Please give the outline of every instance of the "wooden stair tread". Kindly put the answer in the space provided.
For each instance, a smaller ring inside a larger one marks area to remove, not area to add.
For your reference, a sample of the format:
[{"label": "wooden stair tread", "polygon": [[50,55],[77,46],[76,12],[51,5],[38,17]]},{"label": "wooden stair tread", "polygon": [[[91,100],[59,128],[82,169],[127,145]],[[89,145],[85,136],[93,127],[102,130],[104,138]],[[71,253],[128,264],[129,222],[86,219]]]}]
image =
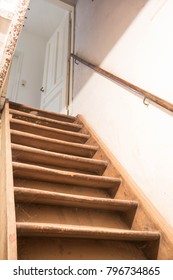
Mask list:
[{"label": "wooden stair tread", "polygon": [[14,187],[15,199],[17,202],[32,203],[36,204],[35,203],[51,205],[62,205],[78,207],[83,208],[102,209],[103,210],[118,211],[125,212],[129,210],[136,209],[138,205],[138,203],[134,201],[126,200],[108,199],[104,198],[88,197],[80,195],[74,195],[54,192],[35,189],[26,188],[18,187]]},{"label": "wooden stair tread", "polygon": [[129,230],[125,230],[109,228],[97,227],[86,226],[66,225],[60,224],[38,223],[33,223],[17,222],[17,230],[18,236],[36,236],[59,237],[64,237],[83,238],[100,239],[117,240],[138,242],[145,241],[152,241],[159,240],[160,236],[159,232],[155,231],[143,231]]},{"label": "wooden stair tread", "polygon": [[90,175],[72,172],[67,171],[63,171],[47,168],[34,165],[15,162],[13,162],[13,172],[15,177],[22,178],[29,178],[35,180],[43,180],[45,181],[59,183],[71,185],[75,185],[88,187],[110,189],[118,188],[121,183],[121,179],[103,176],[94,175]]},{"label": "wooden stair tread", "polygon": [[76,117],[72,116],[70,116],[63,114],[56,113],[39,109],[34,107],[29,106],[17,103],[10,101],[9,104],[10,109],[19,110],[23,112],[28,112],[26,113],[34,112],[32,113],[37,112],[39,116],[41,116],[52,119],[59,120],[67,122],[72,122],[76,121]]},{"label": "wooden stair tread", "polygon": [[40,149],[43,149],[48,151],[57,152],[65,154],[69,154],[78,156],[89,157],[89,158],[93,156],[96,152],[98,150],[98,146],[76,143],[64,141],[37,135],[36,136],[35,134],[33,139],[33,134],[16,130],[11,129],[11,134],[12,142],[32,147],[36,147]]},{"label": "wooden stair tread", "polygon": [[38,116],[30,113],[27,113],[20,111],[12,109],[10,109],[10,114],[12,114],[13,118],[36,123],[42,125],[57,128],[72,131],[79,131],[82,127],[83,126],[75,123],[71,123],[55,120],[43,117]]},{"label": "wooden stair tread", "polygon": [[89,171],[93,173],[102,174],[103,172],[106,168],[109,162],[105,161],[96,159],[91,159],[70,155],[57,153],[43,150],[22,145],[14,144],[12,144],[13,155],[13,159],[14,161],[27,162],[52,165],[56,166],[76,169],[85,171]]},{"label": "wooden stair tread", "polygon": [[26,122],[26,121],[15,119],[11,119],[10,122],[10,127],[13,129],[19,130],[31,133],[32,134],[38,134],[45,137],[51,138],[68,141],[69,142],[84,143],[89,139],[89,135],[77,132],[66,131],[64,130],[53,128],[48,127],[36,124]]}]

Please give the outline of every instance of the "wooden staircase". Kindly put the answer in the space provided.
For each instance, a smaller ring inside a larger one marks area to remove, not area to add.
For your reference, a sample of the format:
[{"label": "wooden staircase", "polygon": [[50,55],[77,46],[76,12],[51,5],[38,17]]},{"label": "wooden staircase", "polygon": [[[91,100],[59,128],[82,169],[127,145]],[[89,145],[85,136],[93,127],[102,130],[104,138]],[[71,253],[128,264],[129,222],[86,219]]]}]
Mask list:
[{"label": "wooden staircase", "polygon": [[116,168],[100,146],[87,126],[82,122],[82,118],[63,115],[47,112],[12,102],[6,102],[2,117],[2,143],[1,194],[1,220],[2,232],[0,241],[1,247],[1,259],[101,259],[172,259],[173,254],[172,248],[168,239],[163,232],[148,215],[140,200],[133,192],[126,181]]}]

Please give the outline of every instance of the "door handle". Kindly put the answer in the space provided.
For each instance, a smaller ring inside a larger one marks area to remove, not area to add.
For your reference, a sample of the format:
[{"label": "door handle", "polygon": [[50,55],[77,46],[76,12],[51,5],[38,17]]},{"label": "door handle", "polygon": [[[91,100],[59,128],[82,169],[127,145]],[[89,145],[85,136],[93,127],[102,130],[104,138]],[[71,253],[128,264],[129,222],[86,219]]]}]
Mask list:
[{"label": "door handle", "polygon": [[40,90],[42,92],[44,92],[44,87],[41,87]]}]

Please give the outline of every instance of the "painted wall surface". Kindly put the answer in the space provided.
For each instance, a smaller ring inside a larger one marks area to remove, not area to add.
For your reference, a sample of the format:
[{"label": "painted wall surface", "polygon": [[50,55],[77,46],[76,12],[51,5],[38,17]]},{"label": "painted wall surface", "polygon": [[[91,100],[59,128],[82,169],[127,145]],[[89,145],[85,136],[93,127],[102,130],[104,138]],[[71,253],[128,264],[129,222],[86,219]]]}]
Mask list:
[{"label": "painted wall surface", "polygon": [[29,32],[33,33],[45,38],[48,41],[51,36],[56,30],[57,28],[60,24],[64,17],[65,13],[64,9],[58,6],[58,4],[54,3],[50,0],[40,0],[34,1],[36,0],[30,0],[30,2],[29,6],[30,10],[28,10],[26,14],[27,18],[25,21],[25,30]]},{"label": "painted wall surface", "polygon": [[[173,227],[173,178],[172,174],[173,160],[173,119],[171,115],[150,104],[147,108],[144,104],[142,99],[119,86],[93,72],[85,66],[79,64],[75,69],[73,114],[83,114],[90,124],[127,171],[169,224]],[[173,0],[166,0],[116,0],[102,1],[78,0],[76,11],[76,38],[75,49],[77,54],[82,57],[110,72],[127,80],[172,103],[173,99],[172,69],[173,65],[173,35],[172,31],[173,21],[172,13],[173,9]]]},{"label": "painted wall surface", "polygon": [[[44,65],[45,53],[46,43],[46,39],[32,33],[24,31],[22,31],[21,35],[17,44],[16,53],[21,54],[22,58],[21,66],[21,72],[19,81],[18,92],[16,102],[22,103],[31,106],[38,107],[38,109],[40,105],[41,95],[40,89],[42,86],[43,75]],[[13,78],[11,75],[10,79],[13,80]],[[12,73],[13,76],[16,73]]]},{"label": "painted wall surface", "polygon": [[16,46],[17,40],[18,38],[23,25],[25,15],[28,4],[30,0],[0,0],[0,55],[0,99],[2,96],[3,100],[7,92],[4,89],[5,85],[7,81],[6,80],[8,76],[8,72],[10,67],[10,63]]}]

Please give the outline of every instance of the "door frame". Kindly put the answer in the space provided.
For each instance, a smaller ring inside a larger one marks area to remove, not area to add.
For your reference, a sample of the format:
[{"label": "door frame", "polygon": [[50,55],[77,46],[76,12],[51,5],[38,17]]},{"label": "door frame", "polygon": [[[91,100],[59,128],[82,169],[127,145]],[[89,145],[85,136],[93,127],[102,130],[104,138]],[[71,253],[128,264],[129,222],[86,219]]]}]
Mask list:
[{"label": "door frame", "polygon": [[[67,83],[67,88],[66,103],[66,107],[67,115],[71,115],[73,110],[73,88],[74,70],[74,65],[73,60],[70,56],[71,53],[74,53],[75,34],[75,6],[70,5],[65,3],[60,0],[56,0],[56,3],[59,7],[64,9],[67,11],[69,11],[69,25],[70,23],[69,30],[69,43],[68,64]],[[50,0],[53,2],[55,2],[54,0]]]},{"label": "door frame", "polygon": [[72,10],[70,14],[70,24],[69,33],[70,31],[69,40],[70,44],[69,51],[69,72],[68,91],[68,97],[67,104],[68,110],[67,108],[68,115],[71,115],[73,110],[73,93],[74,75],[74,64],[73,60],[70,55],[72,54],[70,53],[74,53],[75,37],[75,9],[76,8],[72,7]]},{"label": "door frame", "polygon": [[[66,101],[67,115],[72,114],[73,100],[73,76],[74,68],[73,61],[70,56],[71,55],[69,54],[74,52],[74,42],[75,14],[75,6],[70,5],[65,3],[60,0],[49,0],[50,4],[51,2],[57,5],[61,8],[69,12],[70,23],[70,27],[69,38],[71,42],[69,44],[68,65],[67,87],[67,96]],[[10,56],[8,60],[8,66],[6,63],[6,69],[2,71],[3,75],[0,70],[0,98],[2,93],[1,88],[2,90],[1,86],[3,87],[1,83],[1,76],[3,76],[3,83],[5,80],[5,76],[6,76],[9,69],[9,65],[12,59],[14,52],[17,40],[22,29],[24,17],[29,4],[30,0],[18,0],[22,2],[25,2],[25,4],[22,8],[22,16],[21,14],[22,20],[20,22],[20,26],[19,26],[17,34],[15,32],[15,43],[14,41],[12,45],[10,39],[9,41],[8,39],[8,45],[10,41],[10,43],[13,47],[12,51],[10,52]],[[18,12],[15,18],[15,21],[17,17],[18,21]],[[21,6],[19,6],[19,10],[21,13]],[[13,32],[10,38],[11,39]],[[14,26],[11,27],[14,28]]]}]

